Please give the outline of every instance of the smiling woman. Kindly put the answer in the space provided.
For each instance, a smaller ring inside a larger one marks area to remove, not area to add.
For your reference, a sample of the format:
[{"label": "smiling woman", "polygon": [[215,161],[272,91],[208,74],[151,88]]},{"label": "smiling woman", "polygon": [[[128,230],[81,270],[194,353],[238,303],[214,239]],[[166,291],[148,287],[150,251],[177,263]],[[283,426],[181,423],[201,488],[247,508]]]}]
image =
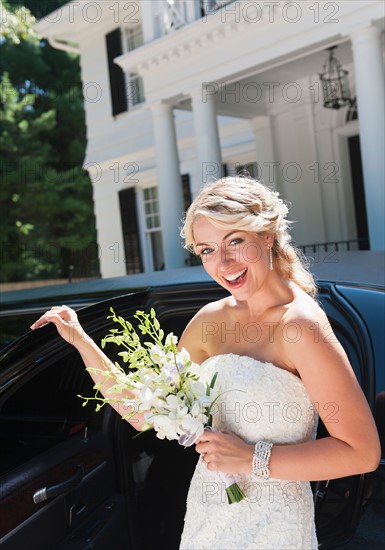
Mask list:
[{"label": "smiling woman", "polygon": [[[211,378],[217,374],[213,394],[212,431],[206,431],[197,439],[195,448],[200,457],[190,484],[181,549],[262,549],[317,548],[311,481],[336,479],[375,470],[380,458],[379,440],[370,410],[344,349],[338,340],[325,313],[315,299],[316,289],[313,279],[290,243],[286,207],[275,193],[258,182],[245,177],[221,179],[204,188],[189,208],[183,233],[186,237],[186,245],[201,256],[205,270],[227,291],[225,297],[202,307],[189,322],[179,341],[179,350],[186,349],[197,366],[197,375]],[[52,308],[33,324],[33,330],[47,323],[54,323],[61,336],[77,349],[104,397],[114,398],[115,382],[109,378],[105,384],[99,370],[111,369],[112,361],[85,332],[75,312],[66,306]],[[234,477],[245,498],[228,505],[223,473]],[[142,412],[127,419],[135,429],[141,430],[145,423]],[[326,436],[316,440],[318,415],[327,429]],[[137,399],[136,389],[120,393],[118,398]],[[125,411],[114,402],[113,408],[124,417]]]},{"label": "smiling woman", "polygon": [[[213,417],[214,432],[204,432],[197,442],[196,450],[201,455],[190,486],[181,549],[256,548],[260,549],[317,548],[312,495],[309,482],[370,471],[376,468],[379,461],[379,443],[373,418],[344,350],[331,330],[327,317],[316,301],[317,287],[299,253],[290,243],[286,206],[277,194],[259,182],[243,176],[218,180],[202,189],[188,211],[182,231],[186,247],[201,257],[204,268],[213,279],[230,293],[229,297],[204,306],[189,323],[179,342],[205,372],[217,371],[217,410]],[[223,501],[219,472],[236,475],[247,498],[229,510]],[[328,429],[329,436],[315,441],[318,413]],[[254,416],[262,405],[270,405],[268,414]],[[365,418],[365,437],[356,426]],[[333,407],[333,421],[328,417],[331,403]],[[250,337],[250,326],[258,337]],[[289,484],[295,494],[288,497]]]}]

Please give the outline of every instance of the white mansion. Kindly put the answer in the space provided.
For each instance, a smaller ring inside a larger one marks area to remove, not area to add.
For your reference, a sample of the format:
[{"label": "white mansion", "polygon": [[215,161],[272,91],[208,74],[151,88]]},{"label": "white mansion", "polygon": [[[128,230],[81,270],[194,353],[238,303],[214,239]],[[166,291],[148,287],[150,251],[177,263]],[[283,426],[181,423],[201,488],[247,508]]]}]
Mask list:
[{"label": "white mansion", "polygon": [[[52,46],[80,54],[87,123],[88,146],[84,167],[89,171],[93,184],[102,277],[179,267],[189,262],[189,254],[182,248],[178,228],[185,209],[203,184],[224,174],[235,174],[242,167],[279,192],[291,205],[289,216],[294,221],[293,234],[296,245],[348,241],[345,246],[384,249],[384,103],[383,33],[384,5],[382,0],[327,1],[319,0],[276,1],[262,0],[74,0],[37,22],[37,30]],[[333,55],[339,62],[343,96],[337,108],[324,107],[323,90],[334,96],[331,107],[337,107],[339,88],[323,89],[319,74],[327,71],[327,59]],[[346,86],[344,70],[349,72],[350,96]]]}]

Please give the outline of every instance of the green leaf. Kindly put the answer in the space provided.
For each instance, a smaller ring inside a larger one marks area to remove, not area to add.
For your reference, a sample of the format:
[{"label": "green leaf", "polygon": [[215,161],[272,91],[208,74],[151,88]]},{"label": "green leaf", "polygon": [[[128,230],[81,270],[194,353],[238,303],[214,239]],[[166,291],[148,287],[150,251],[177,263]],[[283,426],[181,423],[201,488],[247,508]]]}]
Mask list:
[{"label": "green leaf", "polygon": [[215,385],[218,374],[218,372],[214,372],[216,373],[214,374],[210,383],[210,388],[213,389]]}]

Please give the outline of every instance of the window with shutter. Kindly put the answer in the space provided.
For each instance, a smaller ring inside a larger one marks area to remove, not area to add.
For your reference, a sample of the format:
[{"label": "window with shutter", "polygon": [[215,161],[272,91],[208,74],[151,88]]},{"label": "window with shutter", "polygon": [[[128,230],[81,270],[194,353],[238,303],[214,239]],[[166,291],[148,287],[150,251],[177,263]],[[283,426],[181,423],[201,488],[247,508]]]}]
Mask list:
[{"label": "window with shutter", "polygon": [[[144,93],[143,80],[141,76],[135,73],[126,73],[125,76],[127,94],[128,108],[129,111],[137,105],[145,101]],[[143,31],[141,25],[133,28],[124,28],[122,37],[123,41],[123,53],[128,53],[144,45]]]},{"label": "window with shutter", "polygon": [[184,211],[186,211],[189,207],[192,201],[190,186],[190,178],[189,174],[183,174],[181,177],[182,181],[182,185],[184,204]]},{"label": "window with shutter", "polygon": [[122,46],[121,31],[119,27],[106,35],[106,44],[108,60],[109,79],[112,109],[112,115],[115,116],[128,110],[125,76],[123,70],[114,61],[115,58],[122,54]]},{"label": "window with shutter", "polygon": [[119,191],[119,197],[120,209],[124,246],[126,270],[127,274],[139,273],[143,271],[139,237],[136,199],[135,188],[129,188]]},{"label": "window with shutter", "polygon": [[[181,177],[183,195],[184,203],[184,212],[186,212],[192,202],[192,198],[190,184],[190,174],[183,174]],[[189,253],[188,258],[186,258],[186,265],[192,266],[201,264],[201,260],[195,254]]]},{"label": "window with shutter", "polygon": [[158,188],[156,186],[143,189],[143,197],[145,218],[147,246],[149,251],[149,255],[151,259],[151,266],[152,270],[156,271],[164,269],[164,257],[162,241],[162,236],[160,222],[158,194]]}]

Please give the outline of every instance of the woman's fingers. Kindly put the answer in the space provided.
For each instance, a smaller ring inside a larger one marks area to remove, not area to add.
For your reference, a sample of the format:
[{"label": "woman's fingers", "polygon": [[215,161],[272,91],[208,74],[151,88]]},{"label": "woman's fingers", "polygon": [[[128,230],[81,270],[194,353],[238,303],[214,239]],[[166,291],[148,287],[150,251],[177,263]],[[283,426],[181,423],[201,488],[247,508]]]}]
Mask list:
[{"label": "woman's fingers", "polygon": [[66,306],[55,306],[45,313],[36,321],[29,327],[33,330],[42,326],[50,322],[60,325],[61,321],[67,322],[68,321],[77,322],[77,316],[74,310]]},{"label": "woman's fingers", "polygon": [[207,453],[213,450],[217,443],[220,438],[220,432],[215,432],[205,431],[196,442],[196,451],[201,454]]},{"label": "woman's fingers", "polygon": [[52,321],[49,316],[49,313],[45,313],[36,321],[32,324],[30,328],[33,330],[45,325]]},{"label": "woman's fingers", "polygon": [[217,431],[215,432],[205,432],[199,439],[196,444],[196,451],[203,457],[205,462],[210,470],[219,470],[229,474],[244,472],[248,472],[251,463],[253,451],[253,446],[248,444],[238,436],[232,433],[227,432],[225,433]]},{"label": "woman's fingers", "polygon": [[53,323],[54,324],[58,327],[67,322],[62,317],[56,313],[52,312],[47,312],[40,318],[31,326],[31,329],[35,329],[45,325],[49,323]]},{"label": "woman's fingers", "polygon": [[75,311],[66,306],[54,306],[40,317],[36,322],[32,324],[30,328],[33,330],[41,327],[49,323],[53,323],[56,327],[61,337],[71,344],[75,344],[80,338],[84,338],[83,330],[79,322]]}]

